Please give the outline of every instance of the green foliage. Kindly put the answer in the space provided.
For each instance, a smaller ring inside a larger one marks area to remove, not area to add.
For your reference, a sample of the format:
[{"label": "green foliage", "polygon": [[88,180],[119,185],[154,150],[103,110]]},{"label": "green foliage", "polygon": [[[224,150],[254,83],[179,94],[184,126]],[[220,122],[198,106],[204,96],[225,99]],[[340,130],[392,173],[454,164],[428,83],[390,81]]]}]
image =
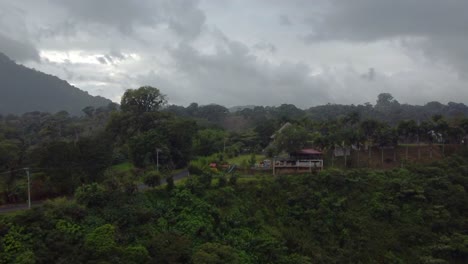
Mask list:
[{"label": "green foliage", "polygon": [[191,161],[189,164],[188,169],[190,173],[191,174],[200,175],[204,173],[209,173],[210,171],[210,169],[209,164],[212,162],[217,162],[214,160],[206,157],[202,157]]},{"label": "green foliage", "polygon": [[144,86],[135,90],[131,89],[126,90],[121,100],[121,110],[125,112],[131,112],[137,114],[148,112],[153,112],[159,110],[166,102],[165,96],[160,93],[159,89],[152,87],[148,86]]},{"label": "green foliage", "polygon": [[205,129],[203,130],[199,130],[194,139],[193,144],[194,154],[201,156],[208,156],[218,152],[222,152],[223,148],[224,141],[226,137],[225,132],[221,130],[209,129]]},{"label": "green foliage", "polygon": [[150,165],[156,165],[159,158],[159,164],[163,164],[167,165],[170,159],[169,155],[168,144],[166,137],[156,130],[150,130],[150,131],[137,135],[130,139],[129,146],[130,156],[134,164],[138,167],[143,168]]},{"label": "green foliage", "polygon": [[13,263],[22,261],[74,263],[110,262],[123,263],[366,263],[465,263],[468,257],[468,236],[465,230],[468,208],[468,158],[456,156],[424,166],[416,165],[386,171],[368,170],[326,170],[313,175],[243,177],[236,183],[237,176],[233,175],[227,184],[211,185],[213,174],[192,175],[185,185],[172,186],[171,192],[158,188],[146,191],[129,193],[119,189],[105,191],[101,185],[85,185],[77,191],[76,199],[79,203],[65,199],[59,199],[48,202],[42,207],[11,215],[0,215],[0,263]]},{"label": "green foliage", "polygon": [[308,139],[308,134],[306,130],[302,127],[297,125],[292,125],[287,127],[280,132],[275,138],[275,142],[279,150],[285,151],[289,153],[299,150],[305,146],[306,146]]},{"label": "green foliage", "polygon": [[233,264],[242,263],[235,249],[235,248],[217,243],[206,243],[201,245],[198,249],[194,254],[192,260],[194,264]]},{"label": "green foliage", "polygon": [[160,172],[156,171],[150,171],[146,173],[145,173],[143,177],[144,177],[144,183],[149,186],[152,187],[159,186],[161,183],[162,176]]},{"label": "green foliage", "polygon": [[256,157],[255,153],[252,153],[248,162],[250,167],[251,167],[251,168],[255,166],[256,162]]},{"label": "green foliage", "polygon": [[184,235],[179,234],[172,232],[164,232],[157,235],[151,239],[149,246],[149,252],[152,258],[157,260],[161,263],[186,263],[190,261],[191,257],[191,253],[192,243],[191,239]]},{"label": "green foliage", "polygon": [[0,240],[0,247],[1,251],[0,258],[0,263],[14,263],[31,264],[35,263],[35,256],[33,251],[32,253],[30,244],[32,239],[31,235],[25,233],[24,228],[16,226],[11,226],[7,232]]},{"label": "green foliage", "polygon": [[106,201],[106,192],[105,188],[101,185],[97,183],[90,183],[92,184],[84,185],[82,186],[77,189],[75,193],[75,197],[78,203],[85,205],[90,207],[103,205]]},{"label": "green foliage", "polygon": [[149,263],[150,258],[148,250],[143,246],[141,245],[138,245],[134,246],[130,246],[126,248],[123,252],[124,259],[125,263],[133,263],[137,264],[144,263]]},{"label": "green foliage", "polygon": [[229,185],[233,186],[237,185],[238,177],[238,175],[236,174],[232,174],[230,178],[229,179]]},{"label": "green foliage", "polygon": [[218,187],[225,187],[227,184],[227,180],[226,176],[223,175],[219,177],[218,180]]},{"label": "green foliage", "polygon": [[98,227],[86,235],[84,243],[85,249],[92,253],[95,257],[104,257],[109,256],[114,253],[115,253],[117,248],[117,244],[115,240],[115,233],[116,231],[114,226],[109,224],[105,224],[105,225]]},{"label": "green foliage", "polygon": [[167,182],[166,188],[169,192],[170,191],[175,188],[174,180],[172,176],[168,176],[167,178],[166,176],[166,184]]}]

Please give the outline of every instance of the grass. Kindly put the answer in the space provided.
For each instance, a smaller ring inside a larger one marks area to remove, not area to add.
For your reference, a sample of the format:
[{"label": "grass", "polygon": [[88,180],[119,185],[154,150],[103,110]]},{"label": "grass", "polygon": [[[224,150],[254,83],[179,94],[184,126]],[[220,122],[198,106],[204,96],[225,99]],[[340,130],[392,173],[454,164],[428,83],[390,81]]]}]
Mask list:
[{"label": "grass", "polygon": [[132,171],[130,170],[134,169],[134,165],[130,162],[125,162],[123,163],[111,166],[111,170],[119,173],[122,172],[122,173]]},{"label": "grass", "polygon": [[[250,160],[251,156],[251,154],[243,154],[245,155],[240,155],[227,160],[230,164],[235,164],[240,165],[244,160],[246,161]],[[258,163],[266,159],[265,155],[256,155],[256,162]]]}]

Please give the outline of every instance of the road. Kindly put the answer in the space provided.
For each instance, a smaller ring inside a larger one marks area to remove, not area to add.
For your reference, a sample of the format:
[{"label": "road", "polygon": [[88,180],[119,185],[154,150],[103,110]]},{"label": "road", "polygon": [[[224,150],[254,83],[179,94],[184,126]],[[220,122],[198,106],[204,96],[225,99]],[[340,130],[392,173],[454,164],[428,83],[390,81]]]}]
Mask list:
[{"label": "road", "polygon": [[[189,176],[189,172],[188,170],[184,170],[177,173],[173,174],[172,175],[174,182],[180,180]],[[138,186],[138,190],[141,191],[152,188],[144,184],[139,184]],[[162,179],[161,184],[162,185],[167,184],[166,179]]]},{"label": "road", "polygon": [[[23,204],[12,204],[8,205],[0,206],[0,214],[5,213],[28,209],[28,207],[27,203]],[[188,170],[184,170],[184,171],[179,172],[172,175],[173,178],[175,182],[176,181],[180,180],[189,176],[189,174]],[[43,200],[39,201],[33,201],[32,203],[32,207],[36,207],[42,205],[45,201],[46,200]],[[138,191],[143,191],[150,188],[150,187],[144,184],[142,184],[138,185]],[[166,180],[164,178],[161,183],[162,184],[166,184]]]}]

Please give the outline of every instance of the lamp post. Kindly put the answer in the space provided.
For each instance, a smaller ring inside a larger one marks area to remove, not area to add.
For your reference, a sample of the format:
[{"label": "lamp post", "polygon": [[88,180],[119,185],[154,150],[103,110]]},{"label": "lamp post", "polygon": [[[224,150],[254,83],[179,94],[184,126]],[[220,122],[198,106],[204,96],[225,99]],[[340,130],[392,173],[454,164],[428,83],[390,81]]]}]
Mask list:
[{"label": "lamp post", "polygon": [[157,170],[159,173],[159,152],[161,152],[161,149],[157,148],[156,147],[157,161]]},{"label": "lamp post", "polygon": [[25,171],[27,175],[27,181],[28,187],[27,185],[28,193],[28,209],[32,208],[31,207],[31,201],[30,184],[30,175],[29,168],[24,168]]}]

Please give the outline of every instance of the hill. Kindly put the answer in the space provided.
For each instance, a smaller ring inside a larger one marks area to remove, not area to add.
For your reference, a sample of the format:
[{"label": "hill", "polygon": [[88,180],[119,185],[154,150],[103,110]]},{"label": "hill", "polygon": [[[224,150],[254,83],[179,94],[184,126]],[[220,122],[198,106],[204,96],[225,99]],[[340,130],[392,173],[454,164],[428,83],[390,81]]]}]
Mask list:
[{"label": "hill", "polygon": [[56,77],[17,64],[5,55],[0,52],[0,114],[21,114],[27,112],[35,111],[50,112],[54,113],[63,110],[75,115],[80,114],[82,109],[87,106],[92,106],[96,107],[108,105],[111,101],[105,98],[98,96],[93,96],[71,85],[67,82]]},{"label": "hill", "polygon": [[75,199],[57,199],[28,211],[7,215],[0,215],[0,228],[3,237],[0,241],[0,263],[19,263],[23,258],[38,263],[102,263],[106,262],[127,263],[253,263],[310,263],[467,263],[468,257],[466,222],[468,214],[467,177],[468,165],[466,156],[454,156],[445,160],[423,166],[409,166],[388,171],[368,170],[326,170],[314,175],[241,177],[216,175],[209,172],[194,174],[182,184],[170,187],[150,189],[144,192],[131,192],[104,184],[94,183],[80,187],[75,193]]}]

